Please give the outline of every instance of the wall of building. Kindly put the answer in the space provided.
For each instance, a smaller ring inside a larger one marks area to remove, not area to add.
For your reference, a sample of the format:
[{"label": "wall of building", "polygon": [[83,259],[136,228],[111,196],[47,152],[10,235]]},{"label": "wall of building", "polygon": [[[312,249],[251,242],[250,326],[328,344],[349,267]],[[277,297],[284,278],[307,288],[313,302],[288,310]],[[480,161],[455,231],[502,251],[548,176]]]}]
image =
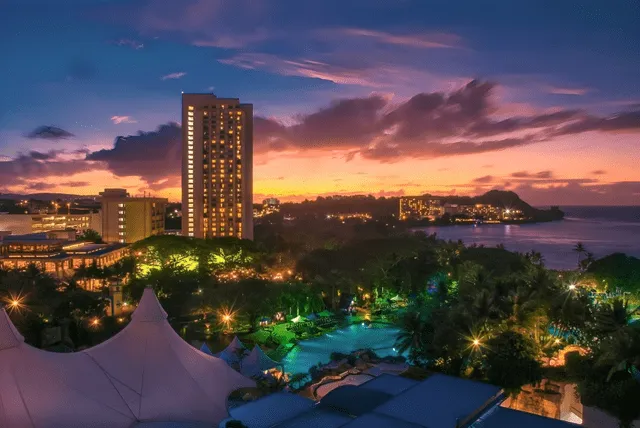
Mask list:
[{"label": "wall of building", "polygon": [[253,106],[249,104],[241,104],[237,98],[218,98],[211,94],[183,94],[182,101],[183,146],[182,151],[182,183],[183,205],[182,230],[184,235],[196,237],[234,236],[253,239],[253,173],[252,169],[253,147]]},{"label": "wall of building", "polygon": [[124,202],[117,200],[104,200],[102,203],[102,214],[101,218],[102,226],[101,225],[102,233],[102,238],[104,242],[111,243],[120,242],[121,237],[119,234],[119,218],[124,217],[125,210],[124,209]]},{"label": "wall of building", "polygon": [[9,232],[14,235],[26,234],[31,233],[32,229],[31,227],[32,219],[32,214],[0,214],[0,231],[4,231]]},{"label": "wall of building", "polygon": [[56,230],[72,229],[81,232],[91,228],[98,227],[96,230],[100,232],[101,227],[97,226],[99,224],[101,216],[97,213],[87,213],[83,214],[0,214],[0,231],[10,231],[12,235],[18,235]]},{"label": "wall of building", "polygon": [[125,202],[125,243],[132,243],[143,239],[150,236],[161,234],[164,232],[164,213],[166,204],[160,200],[150,199],[144,200],[134,200]]},{"label": "wall of building", "polygon": [[134,198],[125,197],[121,198],[104,198],[102,205],[102,236],[104,241],[110,243],[133,243],[153,235],[162,234],[164,230],[164,217],[167,200],[160,198]]}]

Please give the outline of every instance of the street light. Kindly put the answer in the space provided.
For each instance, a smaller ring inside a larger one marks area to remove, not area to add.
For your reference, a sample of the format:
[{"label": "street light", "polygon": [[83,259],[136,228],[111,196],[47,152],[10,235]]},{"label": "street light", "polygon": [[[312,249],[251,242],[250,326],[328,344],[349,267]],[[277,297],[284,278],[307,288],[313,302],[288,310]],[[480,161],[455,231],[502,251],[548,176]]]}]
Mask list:
[{"label": "street light", "polygon": [[8,308],[10,312],[17,311],[19,312],[27,306],[23,303],[24,299],[24,298],[19,295],[15,296],[15,295],[10,294],[8,298],[5,299],[6,305]]},{"label": "street light", "polygon": [[229,329],[234,319],[234,312],[231,310],[227,308],[222,308],[218,313],[219,318],[221,321],[221,325],[222,323],[225,327],[225,328]]}]

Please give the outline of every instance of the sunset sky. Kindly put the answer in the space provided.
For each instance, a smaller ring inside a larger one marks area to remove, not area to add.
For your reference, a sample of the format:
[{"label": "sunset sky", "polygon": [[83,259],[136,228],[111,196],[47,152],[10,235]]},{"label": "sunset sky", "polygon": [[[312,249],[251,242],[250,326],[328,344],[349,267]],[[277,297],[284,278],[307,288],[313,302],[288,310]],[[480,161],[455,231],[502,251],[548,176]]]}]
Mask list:
[{"label": "sunset sky", "polygon": [[255,104],[254,200],[273,195],[287,201],[336,194],[410,195],[421,194],[476,194],[495,188],[513,190],[534,205],[640,205],[640,3],[632,0],[591,1],[501,0],[478,1],[416,0],[1,0],[0,15],[0,192],[59,192],[94,195],[105,187],[126,187],[133,195],[146,191],[180,200],[180,97],[183,92],[209,92]]}]

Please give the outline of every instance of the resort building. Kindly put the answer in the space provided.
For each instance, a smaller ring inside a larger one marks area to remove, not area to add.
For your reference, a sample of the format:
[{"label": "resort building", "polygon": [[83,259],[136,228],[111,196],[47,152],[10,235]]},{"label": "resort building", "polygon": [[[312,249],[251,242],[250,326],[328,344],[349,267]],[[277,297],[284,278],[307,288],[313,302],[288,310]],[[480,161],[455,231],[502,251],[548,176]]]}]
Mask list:
[{"label": "resort building", "polygon": [[6,235],[0,243],[0,267],[21,269],[33,264],[43,271],[59,278],[70,277],[76,269],[82,266],[89,266],[95,264],[102,268],[112,265],[128,254],[128,250],[124,244],[96,244],[78,241],[67,236],[71,232],[65,231],[23,235]]},{"label": "resort building", "polygon": [[102,225],[100,231],[104,242],[111,243],[133,243],[153,235],[159,235],[164,233],[165,217],[165,211],[168,200],[164,198],[148,197],[131,197],[125,189],[106,189],[100,193],[102,212]]},{"label": "resort building", "polygon": [[401,197],[399,201],[399,220],[407,220],[411,219],[416,220],[428,219],[432,220],[441,217],[444,213],[444,208],[441,200],[428,197]]},{"label": "resort building", "polygon": [[9,232],[15,235],[70,229],[80,232],[90,229],[100,232],[101,226],[101,217],[100,213],[86,212],[88,213],[74,214],[6,214],[0,213],[0,232]]},{"label": "resort building", "polygon": [[268,198],[262,201],[262,205],[258,208],[254,208],[253,213],[254,218],[260,218],[268,215],[273,214],[280,212],[280,201],[275,198]]},{"label": "resort building", "polygon": [[460,204],[444,203],[442,199],[439,199],[428,196],[422,197],[401,197],[399,201],[399,220],[434,220],[439,218],[446,214],[461,222],[480,220],[487,223],[514,220],[523,220],[524,216],[522,210],[506,208],[489,204]]},{"label": "resort building", "polygon": [[328,220],[336,219],[343,222],[347,220],[359,220],[365,222],[372,219],[372,215],[369,213],[361,213],[355,212],[357,213],[332,213],[326,214],[325,218]]},{"label": "resort building", "polygon": [[241,103],[238,98],[219,98],[212,94],[182,94],[182,131],[183,135],[182,166],[182,231],[185,236],[200,238],[225,237],[231,236],[248,239],[253,239],[253,186],[252,167],[253,145],[253,105]]}]

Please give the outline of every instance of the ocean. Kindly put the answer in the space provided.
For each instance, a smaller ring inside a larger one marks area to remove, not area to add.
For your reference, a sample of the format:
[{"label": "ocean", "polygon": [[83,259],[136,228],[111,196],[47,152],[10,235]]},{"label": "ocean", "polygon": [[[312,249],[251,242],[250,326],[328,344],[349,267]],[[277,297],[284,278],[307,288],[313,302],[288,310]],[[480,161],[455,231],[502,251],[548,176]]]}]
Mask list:
[{"label": "ocean", "polygon": [[439,238],[449,240],[461,240],[467,245],[475,243],[487,246],[495,246],[502,243],[509,250],[523,252],[534,250],[542,254],[547,267],[558,269],[574,269],[577,265],[577,254],[572,250],[578,242],[582,242],[586,249],[597,258],[616,252],[620,252],[640,258],[640,206],[626,207],[569,206],[560,208],[565,212],[565,219],[560,221],[518,225],[462,225],[420,228],[427,234],[436,233]]}]

